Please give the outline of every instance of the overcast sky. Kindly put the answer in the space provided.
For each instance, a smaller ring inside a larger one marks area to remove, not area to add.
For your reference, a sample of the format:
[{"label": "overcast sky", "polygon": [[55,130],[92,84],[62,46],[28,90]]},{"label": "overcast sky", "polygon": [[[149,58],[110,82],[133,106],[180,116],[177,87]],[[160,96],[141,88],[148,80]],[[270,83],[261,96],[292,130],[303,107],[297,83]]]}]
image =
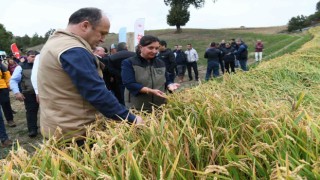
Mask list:
[{"label": "overcast sky", "polygon": [[[49,29],[65,28],[67,24],[69,16],[75,11],[83,7],[96,7],[101,9],[109,16],[111,23],[110,32],[118,33],[120,27],[127,27],[128,32],[133,31],[134,21],[138,18],[145,18],[145,30],[175,28],[167,25],[166,18],[169,8],[164,4],[163,0],[1,0],[0,4],[1,8],[0,13],[0,23],[4,25],[7,31],[11,31],[14,35],[23,36],[26,34],[32,36],[36,33],[43,36]],[[236,27],[244,26],[249,27],[260,27],[285,25],[291,17],[299,15],[309,15],[315,13],[316,3],[320,0],[219,0],[215,3],[211,0],[206,0],[204,8],[198,9],[194,9],[193,7],[189,9],[191,13],[190,20],[184,28],[201,28],[210,29]]]}]

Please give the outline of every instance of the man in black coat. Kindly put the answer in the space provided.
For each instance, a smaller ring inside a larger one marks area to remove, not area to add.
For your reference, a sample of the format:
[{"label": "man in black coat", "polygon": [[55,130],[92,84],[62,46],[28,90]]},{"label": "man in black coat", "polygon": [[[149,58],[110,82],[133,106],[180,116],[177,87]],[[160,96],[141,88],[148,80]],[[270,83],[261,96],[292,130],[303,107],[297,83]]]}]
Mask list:
[{"label": "man in black coat", "polygon": [[170,80],[172,82],[174,82],[175,77],[175,73],[176,63],[174,54],[168,47],[167,49],[167,45],[166,41],[162,40],[161,39],[160,44],[158,58],[164,61],[165,62],[166,70],[166,78]]},{"label": "man in black coat", "polygon": [[122,82],[121,71],[121,67],[122,61],[126,59],[136,55],[136,53],[129,51],[128,50],[127,44],[124,42],[122,42],[118,44],[116,53],[109,56],[109,64],[108,69],[115,79],[115,85],[116,83],[114,94],[115,92],[115,95],[121,104],[125,105],[124,100],[124,92],[125,88]]}]

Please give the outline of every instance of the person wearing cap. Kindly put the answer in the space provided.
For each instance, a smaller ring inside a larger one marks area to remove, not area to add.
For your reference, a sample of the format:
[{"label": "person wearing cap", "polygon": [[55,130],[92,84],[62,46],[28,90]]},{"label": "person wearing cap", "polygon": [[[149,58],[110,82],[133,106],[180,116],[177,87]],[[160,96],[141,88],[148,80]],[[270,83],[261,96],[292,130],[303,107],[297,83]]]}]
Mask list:
[{"label": "person wearing cap", "polygon": [[112,55],[116,53],[117,51],[117,45],[115,44],[111,44],[110,49],[110,55]]},{"label": "person wearing cap", "polygon": [[121,74],[123,83],[126,88],[125,91],[125,105],[129,108],[133,108],[139,110],[144,110],[150,112],[153,108],[161,105],[166,102],[166,97],[165,90],[173,91],[177,89],[180,85],[171,81],[165,74],[166,68],[165,63],[156,56],[159,50],[159,40],[157,37],[146,35],[141,38],[138,45],[138,49],[135,56],[127,59],[122,62],[122,69]]},{"label": "person wearing cap", "polygon": [[107,89],[99,71],[101,72],[99,61],[94,55],[93,51],[99,44],[104,42],[106,36],[109,32],[110,26],[110,22],[107,16],[98,8],[81,8],[71,15],[66,29],[55,31],[42,48],[38,73],[38,86],[40,106],[40,120],[41,132],[44,137],[49,138],[53,136],[59,140],[64,140],[68,142],[75,140],[79,146],[83,145],[86,137],[86,126],[95,122],[96,116],[99,112],[108,118],[116,120],[128,120],[128,122],[139,124],[143,122],[142,118],[129,112],[129,110],[119,103],[112,93]]},{"label": "person wearing cap", "polygon": [[[18,67],[16,67],[12,75],[10,82],[10,87],[15,96],[17,100],[22,101],[24,101],[24,103],[26,111],[26,115],[28,131],[28,136],[32,138],[36,137],[38,135],[37,116],[39,108],[39,106],[34,89],[32,85],[31,78],[31,73],[33,66],[34,61],[36,56],[38,52],[31,50],[27,52],[27,54],[26,61],[22,62],[20,62]],[[19,88],[19,87],[19,83],[21,83],[21,92]]]}]

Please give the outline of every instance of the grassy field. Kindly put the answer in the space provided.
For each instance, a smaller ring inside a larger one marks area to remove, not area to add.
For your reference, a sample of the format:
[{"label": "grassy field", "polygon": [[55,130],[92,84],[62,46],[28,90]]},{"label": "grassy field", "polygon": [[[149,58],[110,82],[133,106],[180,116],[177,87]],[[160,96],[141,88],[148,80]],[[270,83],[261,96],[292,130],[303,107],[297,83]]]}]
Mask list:
[{"label": "grassy field", "polygon": [[[303,41],[310,39],[311,35],[262,34],[258,35],[249,32],[238,34],[223,34],[218,37],[214,30],[203,30],[208,32],[207,37],[211,36],[219,39],[226,37],[242,36],[249,45],[257,38],[262,39],[267,47],[271,48],[284,41],[291,46],[282,51],[291,53],[261,63],[244,74],[240,72],[235,75],[226,75],[219,79],[207,82],[174,94],[170,95],[168,104],[156,110],[150,114],[141,114],[147,121],[145,125],[139,126],[130,126],[125,123],[118,123],[107,121],[103,118],[98,118],[98,122],[88,128],[88,143],[84,149],[73,146],[67,146],[52,139],[36,147],[35,153],[30,153],[18,145],[6,158],[0,161],[1,166],[0,173],[3,179],[11,178],[15,179],[22,178],[46,179],[50,178],[63,179],[215,179],[320,179],[320,115],[320,70],[319,56],[320,52],[320,28],[310,30],[314,36],[313,40],[309,42],[296,52],[290,51],[301,46]],[[210,41],[203,39],[194,47],[201,49],[206,47]],[[190,42],[189,36],[179,40],[180,44]],[[280,55],[281,51],[269,50],[270,54]],[[204,32],[193,32],[199,35],[199,39]],[[89,149],[89,144],[93,144],[93,148]]]},{"label": "grassy field", "polygon": [[[311,39],[312,37],[309,33],[291,34],[278,33],[283,31],[283,28],[279,28],[275,28],[235,29],[221,29],[217,30],[201,29],[184,29],[182,34],[175,34],[174,30],[170,29],[164,30],[154,30],[145,32],[146,35],[153,35],[159,38],[159,39],[167,41],[169,48],[173,49],[176,44],[182,45],[185,50],[186,46],[190,42],[197,51],[199,55],[199,63],[202,65],[206,65],[206,59],[203,57],[206,50],[211,42],[221,42],[224,38],[224,40],[229,41],[233,38],[241,38],[249,47],[249,61],[253,61],[256,40],[261,39],[265,45],[264,54],[265,59],[271,59],[278,56],[288,53],[293,52],[299,48],[303,44]],[[113,43],[117,41],[117,34],[110,34],[107,38],[103,46],[108,47]]]}]

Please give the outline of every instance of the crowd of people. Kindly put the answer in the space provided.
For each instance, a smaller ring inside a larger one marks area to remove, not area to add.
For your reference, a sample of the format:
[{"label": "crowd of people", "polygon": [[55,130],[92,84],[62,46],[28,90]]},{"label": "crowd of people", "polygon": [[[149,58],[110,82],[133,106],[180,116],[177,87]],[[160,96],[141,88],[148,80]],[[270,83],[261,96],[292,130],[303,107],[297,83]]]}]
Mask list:
[{"label": "crowd of people", "polygon": [[[132,113],[130,109],[135,109],[150,112],[153,108],[166,103],[166,93],[175,91],[183,81],[187,69],[189,81],[194,80],[199,81],[198,62],[199,58],[198,54],[191,44],[187,44],[185,52],[180,45],[176,45],[174,50],[170,50],[167,46],[167,42],[150,35],[142,36],[135,52],[129,51],[126,43],[111,44],[110,50],[97,45],[103,42],[109,31],[110,25],[109,18],[98,8],[82,8],[71,15],[66,29],[54,32],[43,47],[40,53],[32,50],[27,52],[26,56],[19,60],[9,58],[7,66],[1,64],[0,88],[1,104],[7,123],[11,127],[16,126],[12,116],[13,111],[10,104],[9,89],[11,89],[17,100],[23,101],[25,105],[28,134],[30,138],[36,137],[39,131],[37,114],[40,110],[40,132],[46,138],[54,137],[70,141],[73,137],[79,146],[84,144],[86,133],[85,126],[94,122],[98,112],[108,118],[116,120],[125,120],[129,123],[143,124],[144,120],[139,116]],[[242,70],[247,71],[247,62],[248,54],[247,45],[240,39],[227,43],[223,41],[219,44],[212,42],[203,57],[208,59],[207,73],[204,80],[209,80],[213,71],[213,77],[218,77],[220,72],[235,73],[235,67],[240,66]],[[0,139],[3,147],[12,145],[6,132],[4,121],[0,110]],[[256,57],[261,61],[263,45],[260,40]]]}]

